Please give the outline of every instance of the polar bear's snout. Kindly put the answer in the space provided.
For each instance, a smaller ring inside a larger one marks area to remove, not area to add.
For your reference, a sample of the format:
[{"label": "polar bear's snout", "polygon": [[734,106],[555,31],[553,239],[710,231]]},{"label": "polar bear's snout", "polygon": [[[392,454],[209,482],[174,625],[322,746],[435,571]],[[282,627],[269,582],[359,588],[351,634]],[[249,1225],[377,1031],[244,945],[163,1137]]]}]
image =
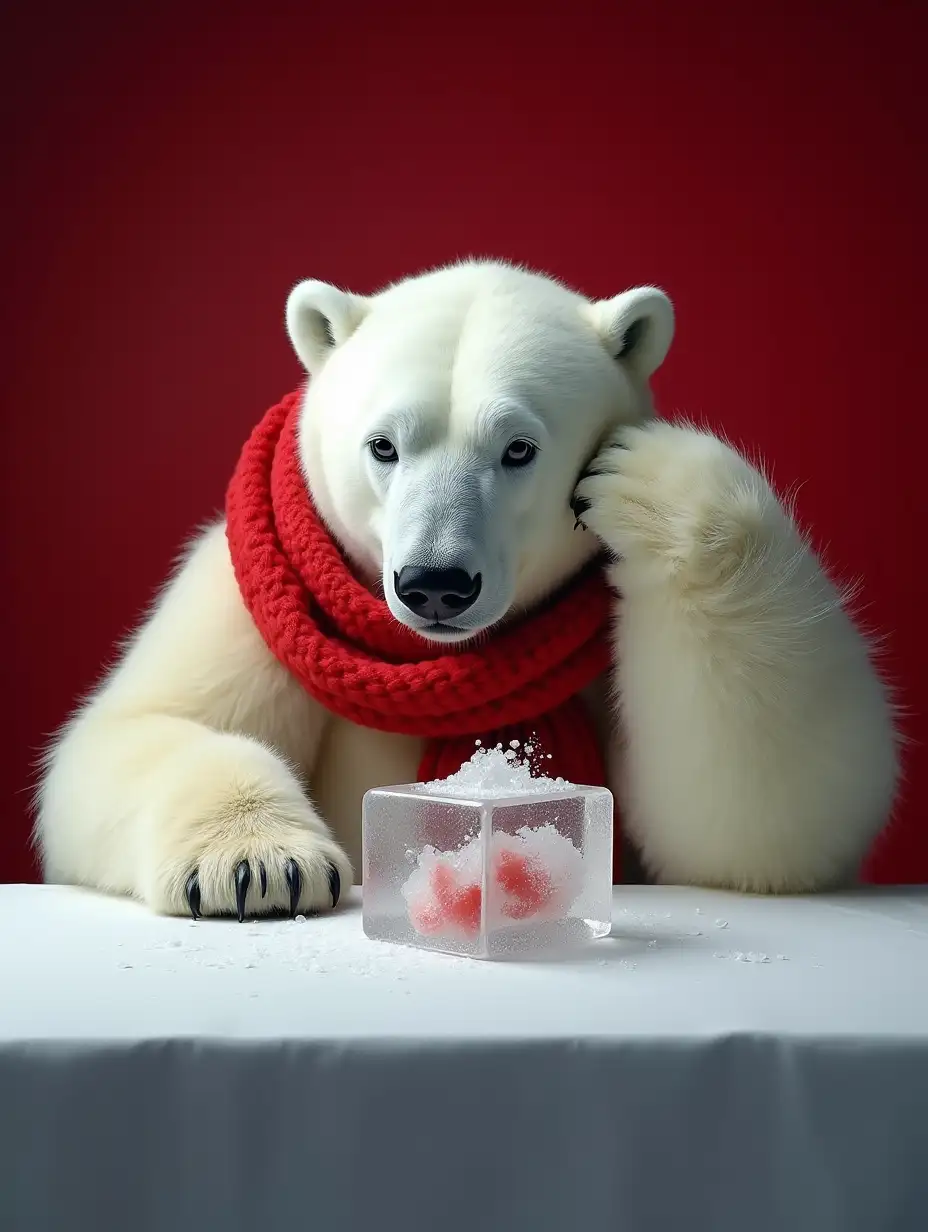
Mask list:
[{"label": "polar bear's snout", "polygon": [[512,553],[517,547],[492,465],[445,444],[434,449],[427,457],[408,459],[391,478],[384,522],[384,590],[394,616],[417,632],[444,640],[456,640],[479,633],[502,617],[512,602]]},{"label": "polar bear's snout", "polygon": [[394,589],[401,602],[419,617],[434,624],[442,624],[453,620],[473,606],[479,596],[482,585],[482,578],[480,574],[473,576],[463,569],[422,569],[406,566],[394,578]]}]

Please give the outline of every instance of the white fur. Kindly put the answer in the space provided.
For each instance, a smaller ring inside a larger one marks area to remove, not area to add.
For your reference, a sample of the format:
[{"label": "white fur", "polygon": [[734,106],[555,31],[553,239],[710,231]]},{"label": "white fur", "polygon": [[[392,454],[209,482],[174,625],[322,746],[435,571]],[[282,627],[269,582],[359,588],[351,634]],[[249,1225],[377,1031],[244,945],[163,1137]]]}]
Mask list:
[{"label": "white fur", "polygon": [[[663,293],[644,287],[595,305],[544,278],[497,264],[470,263],[405,281],[367,300],[319,283],[301,283],[288,301],[287,330],[312,377],[300,431],[303,463],[317,506],[364,576],[382,586],[396,617],[416,629],[417,619],[394,594],[393,577],[404,564],[464,568],[485,578],[479,599],[457,628],[422,635],[460,641],[539,601],[605,543],[619,559],[610,573],[617,590],[615,706],[607,712],[613,780],[647,867],[660,879],[766,891],[806,890],[847,882],[891,809],[898,769],[888,695],[840,598],[762,474],[712,435],[652,420],[648,380],[670,345],[674,315]],[[39,795],[36,833],[47,878],[138,896],[158,912],[183,912],[185,879],[199,869],[204,914],[234,909],[233,871],[241,859],[265,862],[270,880],[266,900],[253,879],[246,906],[255,913],[286,906],[285,861],[296,858],[304,874],[302,910],[328,907],[327,863],[336,863],[346,889],[359,856],[360,800],[367,787],[414,779],[422,742],[360,729],[325,712],[285,672],[265,647],[240,600],[221,524],[201,534],[119,662],[50,748]],[[511,439],[530,439],[540,447],[533,465],[516,473],[500,462]],[[372,458],[367,442],[377,433],[395,434],[399,460],[387,467]],[[594,473],[580,483],[586,531],[574,531],[569,503],[579,476],[595,454]]]},{"label": "white fur", "polygon": [[852,622],[837,592],[764,477],[726,444],[706,432],[659,422],[624,430],[596,462],[597,474],[581,483],[580,492],[592,505],[583,518],[619,555],[610,578],[624,596],[617,624],[617,700],[624,734],[623,765],[612,764],[621,781],[627,827],[640,846],[647,866],[659,879],[760,891],[800,891],[847,883],[891,807],[897,775],[896,744],[885,688],[871,665],[865,641]]}]

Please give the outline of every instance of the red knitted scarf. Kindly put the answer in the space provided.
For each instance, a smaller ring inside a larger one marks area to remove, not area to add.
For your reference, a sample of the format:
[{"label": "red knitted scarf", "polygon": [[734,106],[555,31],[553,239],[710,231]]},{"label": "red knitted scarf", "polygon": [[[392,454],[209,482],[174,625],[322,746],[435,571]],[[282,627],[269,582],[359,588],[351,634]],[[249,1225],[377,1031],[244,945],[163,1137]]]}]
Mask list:
[{"label": "red knitted scarf", "polygon": [[309,499],[299,460],[297,436],[301,391],[294,392],[269,410],[253,432],[240,457],[226,496],[227,532],[234,569],[244,601],[270,650],[323,706],[342,717],[370,728],[428,738],[418,777],[423,782],[455,772],[472,755],[477,738],[487,745],[535,736],[549,758],[544,772],[588,785],[605,784],[603,757],[590,718],[578,693],[606,671],[611,663],[607,632],[613,602],[599,567],[588,570],[548,603],[517,623],[505,625],[477,646],[454,649],[428,642],[396,621],[386,604],[357,580]]}]

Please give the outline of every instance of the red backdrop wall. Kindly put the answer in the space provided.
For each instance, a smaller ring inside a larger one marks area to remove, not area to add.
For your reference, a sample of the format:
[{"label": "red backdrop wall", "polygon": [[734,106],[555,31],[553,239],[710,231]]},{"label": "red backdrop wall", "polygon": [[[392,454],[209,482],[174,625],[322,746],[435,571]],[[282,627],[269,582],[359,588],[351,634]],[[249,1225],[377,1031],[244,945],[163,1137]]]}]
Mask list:
[{"label": "red backdrop wall", "polygon": [[258,414],[299,377],[282,330],[282,304],[293,281],[312,275],[368,291],[387,279],[467,253],[502,255],[548,269],[591,293],[606,295],[640,280],[662,283],[677,302],[680,335],[657,388],[663,409],[702,416],[768,459],[784,489],[803,482],[798,506],[839,573],[862,577],[866,620],[889,635],[886,662],[908,710],[908,780],[895,825],[868,865],[876,879],[928,880],[927,639],[924,628],[924,396],[925,175],[924,5],[845,1],[777,6],[724,2],[420,5],[350,4],[105,6],[91,2],[54,12],[35,3],[6,18],[2,89],[7,96],[3,241],[2,444],[4,680],[0,878],[32,878],[26,809],[35,753],[144,606],[185,535],[218,505],[239,445]]}]

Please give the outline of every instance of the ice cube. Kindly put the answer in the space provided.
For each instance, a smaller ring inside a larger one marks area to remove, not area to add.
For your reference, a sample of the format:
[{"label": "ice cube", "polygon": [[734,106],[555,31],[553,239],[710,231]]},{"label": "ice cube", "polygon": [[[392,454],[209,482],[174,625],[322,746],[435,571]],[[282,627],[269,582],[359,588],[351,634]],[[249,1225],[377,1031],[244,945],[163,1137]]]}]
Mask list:
[{"label": "ice cube", "polygon": [[558,951],[608,934],[611,928],[613,796],[606,790],[534,776],[524,763],[515,763],[501,749],[480,750],[455,776],[431,783],[377,789],[366,794],[363,810],[363,922],[370,938],[482,958]]}]

